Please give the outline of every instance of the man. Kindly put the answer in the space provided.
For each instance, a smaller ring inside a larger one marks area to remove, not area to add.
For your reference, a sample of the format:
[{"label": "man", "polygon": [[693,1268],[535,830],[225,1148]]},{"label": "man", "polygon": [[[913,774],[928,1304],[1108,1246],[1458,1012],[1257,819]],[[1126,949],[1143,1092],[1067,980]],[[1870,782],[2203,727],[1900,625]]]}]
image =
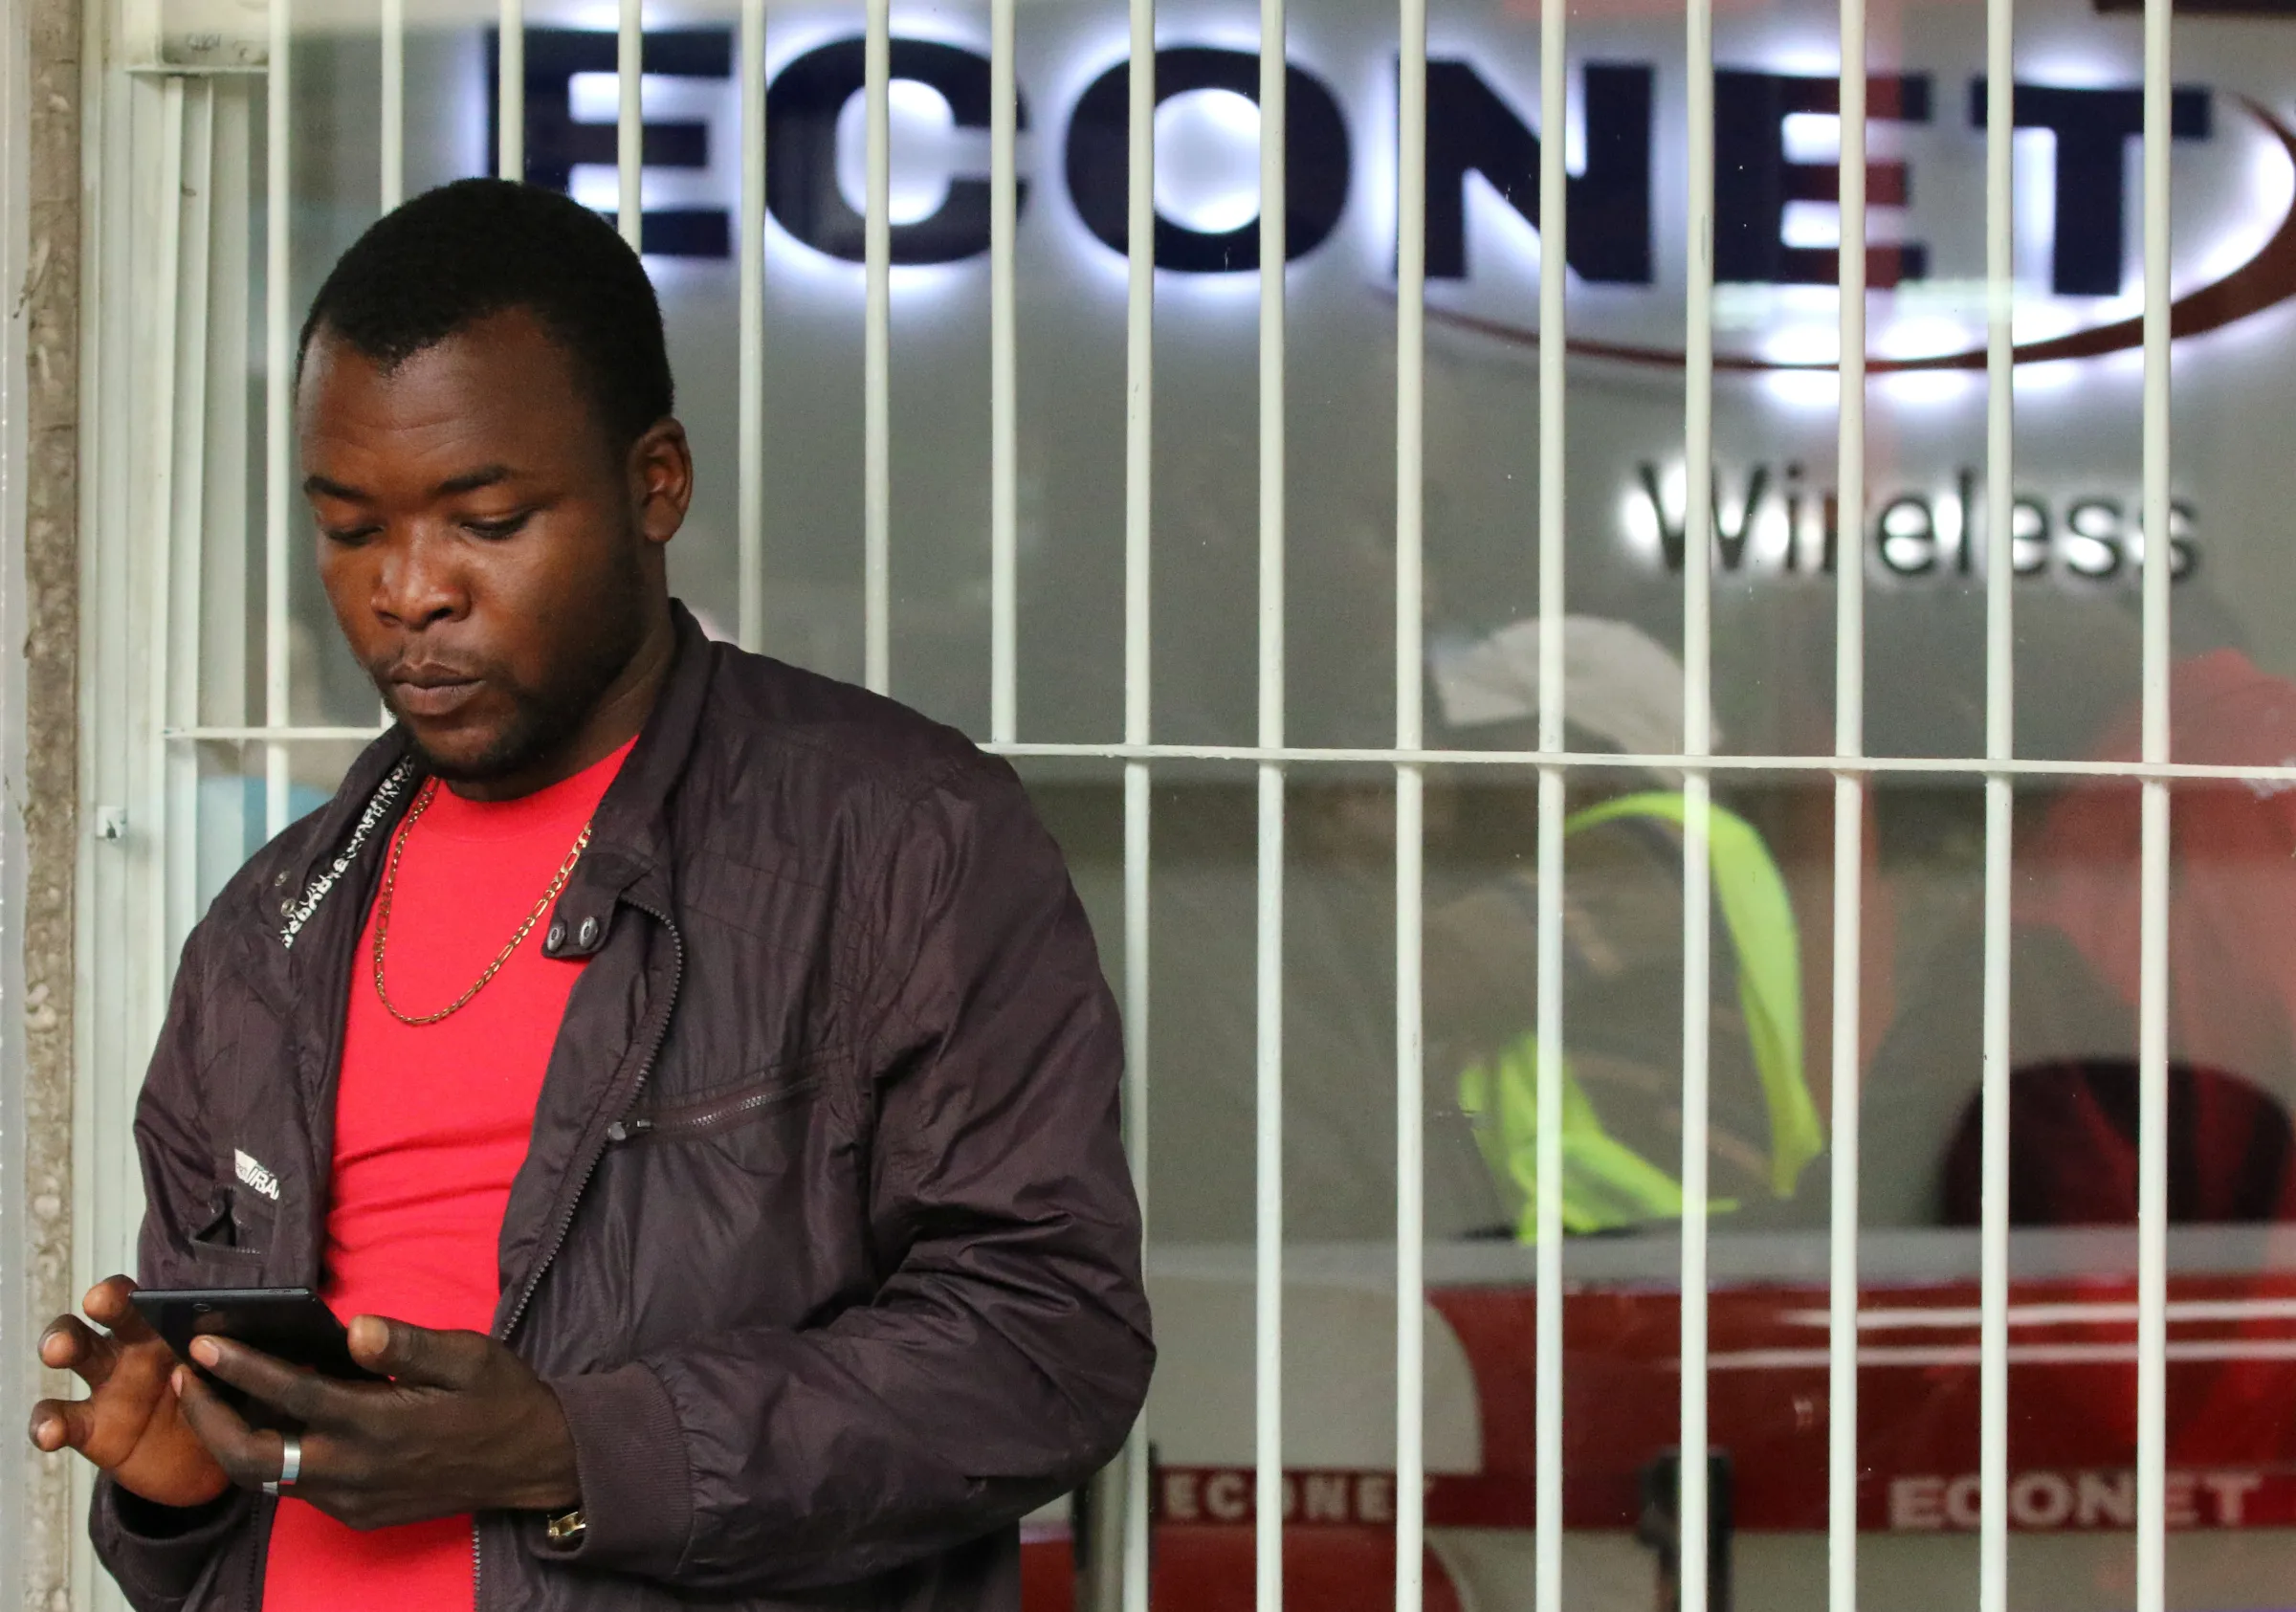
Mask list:
[{"label": "man", "polygon": [[138,1607],[643,1608],[686,1605],[943,1609],[1018,1606],[1017,1517],[1077,1483],[1115,1451],[1142,1399],[1153,1357],[1118,1123],[1119,1027],[1066,871],[1007,767],[892,702],[708,641],[667,592],[664,557],[694,486],[652,294],[635,255],[570,200],[477,180],[430,192],[370,229],[321,287],[303,333],[297,416],[322,580],[340,626],[397,718],[324,808],[268,846],[229,884],[188,943],[136,1123],[148,1197],[140,1275],[154,1287],[313,1285],[349,1321],[353,1356],[388,1382],[328,1381],[221,1338],[194,1345],[203,1373],[253,1398],[244,1416],[138,1323],[116,1276],[41,1336],[42,1360],[80,1375],[92,1397],[34,1407],[33,1442],[95,1462],[97,1550]]},{"label": "man", "polygon": [[[1616,1230],[1680,1219],[1684,798],[1674,774],[1623,765],[1584,771],[1565,810],[1563,1227],[1572,1234]],[[1713,1207],[1740,1226],[1807,1226],[1824,1205],[1798,1189],[1824,1139],[1804,1070],[1799,932],[1781,873],[1759,830],[1726,806],[1712,806],[1708,854],[1714,917],[1709,1005],[1711,1075],[1709,1164]],[[1427,1018],[1441,1079],[1468,1113],[1516,1236],[1536,1235],[1537,885],[1523,787],[1454,791],[1452,833],[1463,863],[1489,871],[1472,888],[1430,901],[1426,939]],[[1640,629],[1622,621],[1573,614],[1561,622],[1566,746],[1626,756],[1679,754],[1685,740],[1685,684],[1680,661]],[[1542,626],[1526,619],[1481,638],[1438,645],[1429,677],[1444,725],[1462,743],[1534,749],[1542,678]]]}]

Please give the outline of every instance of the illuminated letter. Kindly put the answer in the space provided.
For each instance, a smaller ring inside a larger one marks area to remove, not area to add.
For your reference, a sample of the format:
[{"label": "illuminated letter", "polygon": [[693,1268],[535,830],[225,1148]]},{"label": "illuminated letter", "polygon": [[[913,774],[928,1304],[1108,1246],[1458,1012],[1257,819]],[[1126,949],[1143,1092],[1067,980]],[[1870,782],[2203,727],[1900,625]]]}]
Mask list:
[{"label": "illuminated letter", "polygon": [[2174,500],[2171,507],[2170,539],[2173,582],[2186,581],[2197,566],[2199,558],[2194,538],[2197,518],[2197,506],[2188,500]]},{"label": "illuminated letter", "polygon": [[2066,566],[2083,577],[2100,579],[2113,576],[2120,570],[2124,557],[2120,542],[2123,509],[2117,500],[2098,497],[2074,500],[2065,510],[2065,528],[2085,542],[2080,546],[2064,545],[2064,556]]},{"label": "illuminated letter", "polygon": [[[1567,181],[1568,263],[1585,281],[1647,285],[1653,278],[1650,209],[1652,70],[1645,65],[1590,64],[1584,69],[1585,172]],[[1426,273],[1433,277],[1460,278],[1468,274],[1465,188],[1468,173],[1480,173],[1512,208],[1535,227],[1539,207],[1539,137],[1465,61],[1433,59],[1427,64],[1426,193]]]},{"label": "illuminated letter", "polygon": [[2010,1515],[2019,1527],[2036,1531],[2062,1528],[2073,1513],[2075,1503],[2074,1485],[2059,1473],[2043,1471],[2022,1473],[2013,1482],[2009,1496]]},{"label": "illuminated letter", "polygon": [[1894,1531],[1938,1531],[1946,1527],[1943,1505],[1944,1480],[1936,1476],[1906,1476],[1893,1479],[1888,1490],[1889,1526]]},{"label": "illuminated letter", "polygon": [[[1785,155],[1784,120],[1794,114],[1839,115],[1840,79],[1725,69],[1715,74],[1715,277],[1723,281],[1834,285],[1839,276],[1839,248],[1790,248],[1780,238],[1785,208],[1790,201],[1840,202],[1839,165],[1790,162]],[[1868,78],[1869,117],[1919,123],[1931,120],[1930,81],[1925,75],[1874,75]],[[1917,244],[1868,246],[1867,280],[1877,290],[1925,276],[1926,250]],[[1867,166],[1868,204],[1875,207],[1904,207],[1910,199],[1910,176],[1903,163],[1880,162]]]},{"label": "illuminated letter", "polygon": [[[789,62],[773,80],[766,100],[766,200],[770,212],[793,237],[827,254],[857,263],[865,257],[865,220],[846,200],[837,184],[837,124],[846,103],[865,86],[865,41],[853,37],[819,47]],[[989,250],[990,187],[982,178],[951,179],[942,203],[929,217],[890,227],[892,262],[905,265],[951,262]],[[895,37],[890,43],[890,77],[923,84],[943,98],[959,128],[986,129],[990,121],[990,59],[975,52],[944,43]],[[1017,127],[1027,127],[1025,99],[1016,106]],[[1026,202],[1026,186],[1016,182],[1016,209]]]},{"label": "illuminated letter", "polygon": [[1203,1485],[1204,1509],[1214,1520],[1225,1522],[1246,1521],[1252,1513],[1252,1500],[1245,1474],[1231,1470],[1215,1473]]},{"label": "illuminated letter", "polygon": [[1875,521],[1877,550],[1885,565],[1900,576],[1922,575],[1936,569],[1938,544],[1935,516],[1930,500],[1922,495],[1904,495],[1892,498],[1883,506]]},{"label": "illuminated letter", "polygon": [[2246,1472],[2214,1472],[2202,1474],[2199,1481],[2210,1492],[2215,1502],[2217,1527],[2235,1528],[2243,1526],[2246,1497],[2263,1485],[2261,1474]]},{"label": "illuminated letter", "polygon": [[[1757,514],[1769,488],[1770,467],[1760,463],[1750,471],[1735,528],[1725,526],[1721,519],[1723,503],[1719,467],[1712,481],[1713,538],[1725,571],[1736,571],[1742,566]],[[1669,518],[1663,494],[1659,467],[1645,460],[1638,466],[1638,477],[1647,504],[1667,571],[1679,572],[1683,566],[1688,515]],[[1792,552],[1793,534],[1789,525],[1789,557]]]},{"label": "illuminated letter", "polygon": [[[572,118],[570,82],[575,74],[615,72],[617,35],[604,31],[529,28],[524,31],[525,182],[563,193],[570,188],[572,167],[579,165],[615,166],[618,131],[612,122],[579,122]],[[723,28],[650,31],[644,36],[644,73],[649,76],[724,79],[731,77],[732,33]],[[721,258],[730,255],[730,214],[723,209],[647,210],[642,220],[642,251],[650,254]],[[703,168],[709,166],[707,123],[650,121],[643,125],[642,166],[651,168]],[[497,85],[498,34],[489,32],[489,151],[494,149],[499,112]]]},{"label": "illuminated letter", "polygon": [[1308,1473],[1305,1482],[1305,1515],[1307,1521],[1320,1523],[1346,1523],[1349,1519],[1349,1481],[1345,1474],[1326,1472]]},{"label": "illuminated letter", "polygon": [[[2124,212],[2127,179],[2123,166],[2127,143],[2142,134],[2142,88],[2064,88],[2019,82],[2014,89],[2013,111],[2016,127],[2048,129],[2055,137],[2054,184],[2055,232],[2051,289],[2060,296],[2114,296],[2121,291],[2125,271]],[[2205,141],[2211,137],[2211,108],[2207,90],[2181,86],[2172,92],[2172,138]],[[1987,78],[1980,77],[1972,82],[1971,125],[1981,129],[1986,123]]]},{"label": "illuminated letter", "polygon": [[[1287,69],[1287,254],[1302,257],[1328,238],[1345,210],[1352,154],[1336,100],[1324,81],[1293,64]],[[1079,98],[1071,118],[1066,146],[1067,180],[1078,215],[1095,237],[1119,254],[1128,251],[1129,117],[1129,62],[1119,62],[1094,80]],[[1200,273],[1245,272],[1259,267],[1258,218],[1226,232],[1195,231],[1159,215],[1155,227],[1154,258],[1159,268]],[[1226,90],[1256,102],[1259,68],[1256,54],[1220,49],[1182,46],[1156,53],[1157,102],[1202,90]]]},{"label": "illuminated letter", "polygon": [[2172,1471],[2166,1475],[2163,1495],[2166,1526],[2171,1529],[2190,1529],[2201,1525],[2197,1503],[2197,1475],[2188,1471]]},{"label": "illuminated letter", "polygon": [[2011,548],[2013,575],[2025,576],[2039,574],[2046,568],[2051,554],[2054,524],[2049,504],[2036,496],[2018,496],[2013,504]]},{"label": "illuminated letter", "polygon": [[2084,1471],[2077,1476],[2076,1510],[2077,1526],[2084,1528],[2126,1528],[2133,1526],[2135,1515],[2135,1481],[2133,1472],[2103,1472]]}]

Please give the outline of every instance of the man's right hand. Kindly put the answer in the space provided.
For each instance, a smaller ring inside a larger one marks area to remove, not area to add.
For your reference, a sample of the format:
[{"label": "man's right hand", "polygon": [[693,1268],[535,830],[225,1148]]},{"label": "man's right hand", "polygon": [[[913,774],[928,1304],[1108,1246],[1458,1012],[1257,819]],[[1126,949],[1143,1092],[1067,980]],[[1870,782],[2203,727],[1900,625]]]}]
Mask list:
[{"label": "man's right hand", "polygon": [[99,1332],[77,1315],[61,1315],[42,1333],[37,1349],[45,1366],[73,1371],[90,1387],[90,1398],[77,1401],[43,1400],[33,1406],[30,1424],[31,1443],[43,1453],[73,1447],[132,1492],[157,1505],[183,1508],[211,1501],[229,1487],[228,1476],[184,1421],[172,1380],[178,1364],[168,1347],[128,1302],[137,1285],[125,1275],[114,1275],[91,1289],[82,1301],[86,1316],[108,1331]]}]

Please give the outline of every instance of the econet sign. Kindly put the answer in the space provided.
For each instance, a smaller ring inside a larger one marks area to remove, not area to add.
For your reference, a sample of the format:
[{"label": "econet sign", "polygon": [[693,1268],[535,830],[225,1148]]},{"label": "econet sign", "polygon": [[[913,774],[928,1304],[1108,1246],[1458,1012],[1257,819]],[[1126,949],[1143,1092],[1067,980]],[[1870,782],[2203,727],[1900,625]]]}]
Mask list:
[{"label": "econet sign", "polygon": [[[1798,412],[1833,409],[1840,81],[1825,64],[1740,41],[1714,75],[1715,276],[1727,287],[1720,373],[1765,379],[1745,393],[1764,433],[1724,442],[1714,488],[1714,563],[1723,573],[1819,582],[1844,540],[1863,542],[1879,583],[1949,585],[1985,566],[1981,458],[1953,410],[1981,394],[1959,380],[1984,369],[1981,207],[1989,83],[1960,51],[1870,76],[1868,284],[1886,294],[1867,364],[1879,397],[1920,425],[1905,441],[1913,453],[1875,466],[1864,511],[1842,511]],[[2010,99],[2018,130],[2018,364],[2044,364],[2035,390],[2061,386],[2077,362],[2138,348],[2133,168],[2144,98],[2125,70],[2065,56],[2026,67]],[[1619,35],[1572,64],[1568,267],[1586,293],[1572,320],[1571,352],[1601,364],[1679,371],[1682,360],[1681,61],[1664,44]],[[1532,346],[1524,284],[1537,271],[1542,137],[1516,35],[1438,37],[1428,66],[1425,239],[1430,324],[1485,342]],[[1339,309],[1339,340],[1389,341],[1366,285],[1391,284],[1396,99],[1391,42],[1343,31],[1339,44],[1299,40],[1288,69],[1287,252],[1336,269],[1303,281],[1298,308]],[[2206,220],[2176,234],[2195,273],[2178,283],[2172,326],[2180,339],[2228,326],[2296,294],[2296,134],[2219,60],[2171,92],[2172,137],[2193,170],[2177,184]],[[1257,55],[1240,34],[1208,26],[1158,51],[1155,259],[1167,294],[1242,284],[1259,267]],[[1041,34],[1021,63],[1021,252],[1096,285],[1117,285],[1128,244],[1129,66],[1119,37]],[[857,295],[865,245],[860,124],[865,42],[828,19],[781,32],[763,106],[764,192],[783,296]],[[892,263],[903,270],[974,263],[990,251],[991,59],[960,35],[916,36],[923,23],[892,37]],[[659,257],[722,261],[734,254],[740,157],[733,31],[699,27],[648,34],[645,151],[651,206],[644,216],[644,250]],[[2090,459],[2017,485],[2004,562],[2018,578],[2085,589],[2133,583],[2145,548],[2127,464]],[[614,38],[607,32],[528,30],[524,87],[528,178],[604,207],[612,199]],[[1676,403],[1645,409],[1635,391],[1587,401],[1584,507],[1607,506],[1631,564],[1662,577],[1682,563],[1685,540]],[[2179,486],[2169,539],[2177,580],[2199,571],[2202,502],[2216,519],[2225,496],[2197,479]],[[2118,389],[2052,390],[2045,415],[2086,419]],[[930,296],[942,276],[895,273],[895,297]],[[1216,296],[1197,305],[1221,329],[1232,298]],[[1350,440],[1348,420],[1331,418],[1330,441]]]},{"label": "econet sign", "polygon": [[[1791,205],[1839,201],[1839,167],[1791,155],[1790,121],[1839,113],[1838,78],[1724,65],[1715,75],[1716,278],[1733,284],[1827,285],[1837,278],[1838,248],[1790,239]],[[2143,123],[2139,87],[2018,83],[2013,99],[2017,127],[2054,137],[2048,193],[2030,197],[2037,215],[2051,221],[2047,281],[2059,297],[2113,297],[2130,278],[2125,159]],[[1589,61],[1578,71],[1584,159],[1569,182],[1569,265],[1584,282],[1654,287],[1655,63]],[[1439,55],[1428,62],[1426,265],[1434,280],[1468,278],[1479,249],[1468,225],[1468,181],[1478,177],[1531,226],[1537,216],[1540,131],[1474,60]],[[864,87],[864,41],[852,36],[807,49],[776,73],[765,99],[766,200],[770,214],[794,241],[833,259],[861,260],[864,225],[839,180],[839,119]],[[1326,78],[1295,63],[1288,68],[1288,253],[1296,259],[1325,247],[1350,206],[1359,122]],[[567,189],[574,166],[613,162],[612,125],[576,120],[570,87],[576,76],[614,70],[612,34],[541,28],[526,33],[526,152],[531,182]],[[1091,236],[1112,254],[1127,250],[1127,62],[1119,59],[1089,81],[1057,123],[1058,177]],[[892,226],[892,261],[906,265],[958,263],[990,250],[987,175],[952,166],[925,178],[938,204]],[[991,63],[983,53],[949,41],[894,36],[889,53],[894,82],[939,101],[956,130],[987,129]],[[1872,77],[1868,103],[1875,121],[1958,127],[1981,143],[1987,82],[1908,73]],[[1154,257],[1159,268],[1187,276],[1243,273],[1259,267],[1257,215],[1214,230],[1159,210]],[[1253,53],[1208,45],[1173,45],[1156,56],[1159,105],[1209,91],[1253,101],[1260,69]],[[646,36],[648,76],[731,81],[734,38],[728,30],[673,30]],[[649,211],[644,250],[666,256],[723,257],[731,253],[730,206]],[[1882,289],[1979,265],[1939,263],[1924,241],[1902,239],[1868,247],[1867,281]],[[650,169],[708,167],[710,126],[698,121],[649,121],[644,133]],[[2173,133],[2181,142],[2210,141],[2217,119],[2209,91],[2187,85],[2173,94]],[[1909,161],[1872,162],[1867,195],[1880,210],[1909,206],[1920,178]],[[2262,107],[2241,104],[2296,153],[2296,139]],[[2285,297],[2296,268],[2282,264],[2270,290]],[[1621,348],[1606,356],[1664,360],[1656,349]],[[1234,183],[1247,196],[1257,182],[1247,161]],[[1025,218],[1036,198],[1026,179],[1018,198]],[[1028,129],[1033,110],[1024,87],[1018,123]]]}]

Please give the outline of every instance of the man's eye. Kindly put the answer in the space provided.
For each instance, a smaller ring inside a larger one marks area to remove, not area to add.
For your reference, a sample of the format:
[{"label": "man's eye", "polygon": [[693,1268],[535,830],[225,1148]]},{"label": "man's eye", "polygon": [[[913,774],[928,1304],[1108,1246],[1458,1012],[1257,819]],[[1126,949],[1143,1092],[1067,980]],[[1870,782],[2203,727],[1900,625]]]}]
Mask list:
[{"label": "man's eye", "polygon": [[530,512],[523,512],[498,519],[469,519],[463,522],[464,529],[475,537],[487,540],[507,538],[515,534],[524,526],[530,518]]},{"label": "man's eye", "polygon": [[380,526],[369,524],[346,527],[321,526],[322,535],[331,542],[345,545],[356,545],[380,534],[382,530]]}]

